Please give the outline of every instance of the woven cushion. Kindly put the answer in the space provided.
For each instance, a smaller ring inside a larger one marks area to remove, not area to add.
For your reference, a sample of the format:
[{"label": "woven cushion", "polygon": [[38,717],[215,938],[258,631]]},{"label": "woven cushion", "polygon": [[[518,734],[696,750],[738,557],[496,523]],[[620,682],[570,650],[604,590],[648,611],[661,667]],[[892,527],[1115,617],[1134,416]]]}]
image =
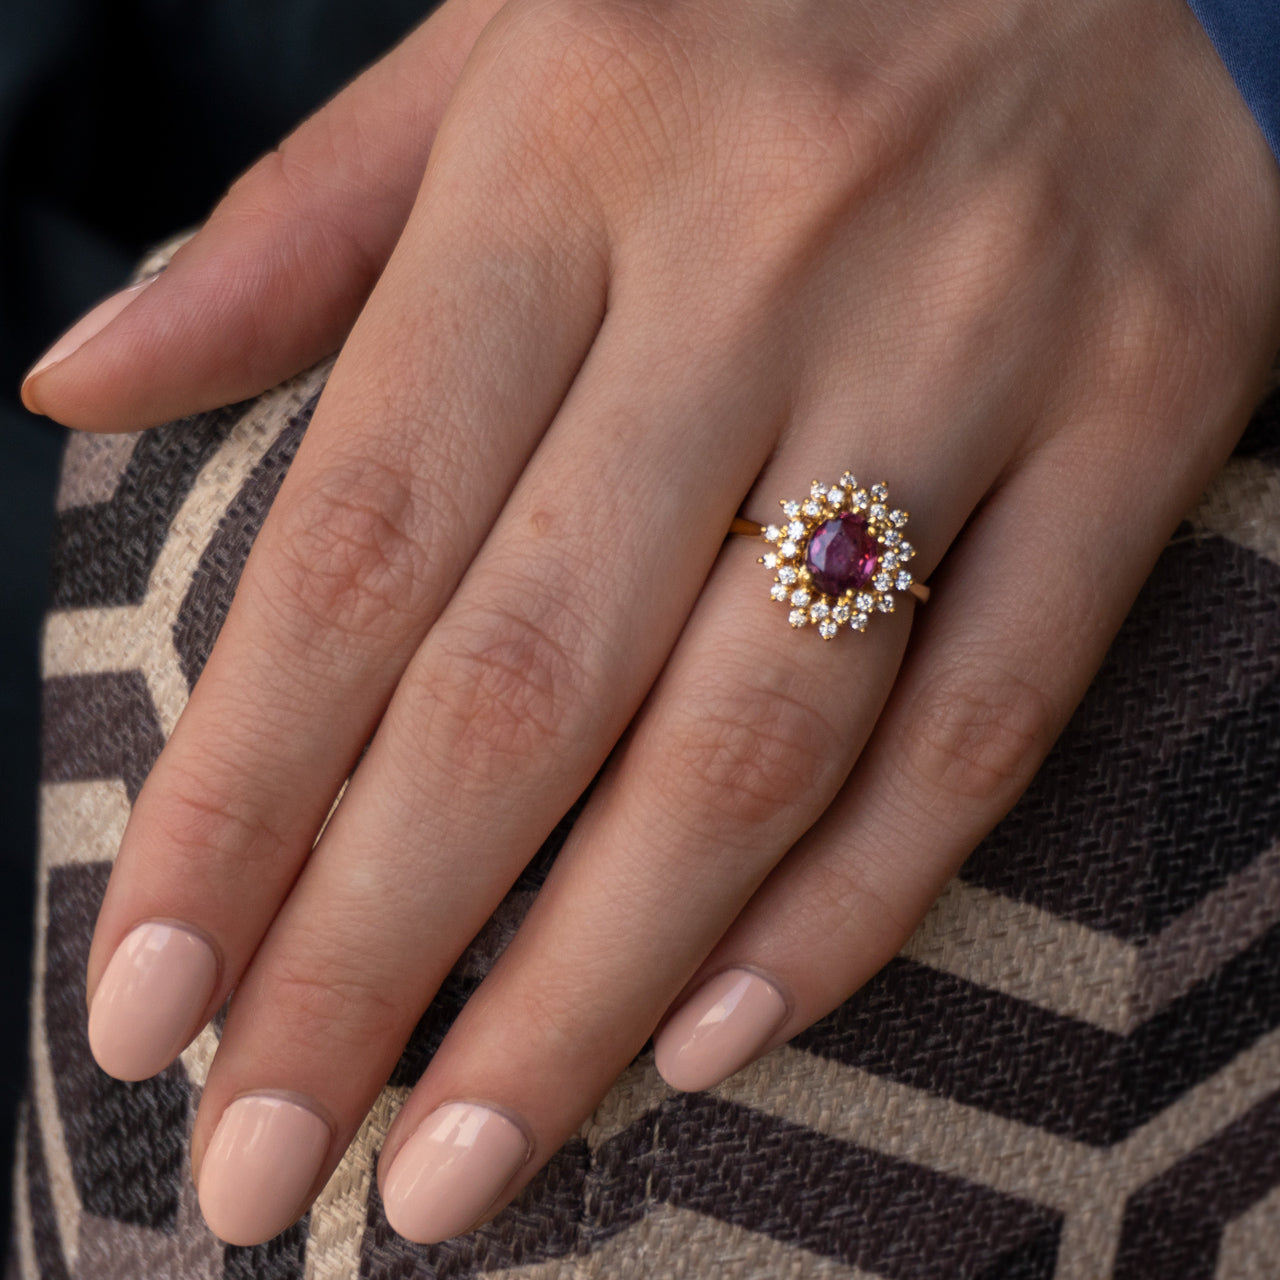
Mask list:
[{"label": "woven cushion", "polygon": [[440,991],[347,1156],[303,1223],[253,1250],[221,1246],[203,1226],[187,1176],[191,1118],[217,1040],[212,1026],[160,1077],[135,1085],[107,1079],[91,1061],[84,1032],[84,965],[96,910],[133,798],[176,721],[215,639],[249,548],[302,437],[328,369],[322,366],[253,401],[131,436],[73,437],[59,497],[52,607],[45,642],[45,747],[31,1084],[20,1139],[12,1274],[31,1280],[311,1280],[494,1276],[523,1280],[653,1277],[822,1280],[1245,1280],[1280,1275],[1280,577],[1280,392],[1272,390],[1236,454],[1170,543],[1083,704],[1024,799],[968,862],[902,953],[856,997],[794,1041],[707,1094],[675,1095],[642,1054],[583,1127],[512,1207],[476,1234],[429,1248],[406,1244],[387,1228],[372,1178],[389,1122],[453,1018],[518,923],[573,818],[569,814]]}]

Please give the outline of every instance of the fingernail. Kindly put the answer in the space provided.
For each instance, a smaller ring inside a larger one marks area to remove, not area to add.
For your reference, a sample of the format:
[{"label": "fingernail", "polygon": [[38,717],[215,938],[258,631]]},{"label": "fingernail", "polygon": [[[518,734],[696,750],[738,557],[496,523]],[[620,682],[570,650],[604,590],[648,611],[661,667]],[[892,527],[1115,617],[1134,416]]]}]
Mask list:
[{"label": "fingernail", "polygon": [[217,960],[210,946],[197,935],[175,926],[152,922],[137,926],[121,943],[110,960],[93,997],[88,1020],[88,1036],[92,1054],[105,1072],[121,1080],[140,1080],[160,1072],[177,1056],[200,1028],[202,1016],[212,996],[217,974]]},{"label": "fingernail", "polygon": [[29,397],[29,388],[34,379],[56,364],[67,358],[114,319],[149,285],[158,277],[153,275],[110,296],[98,304],[78,321],[53,345],[27,373],[22,384],[23,400],[32,411],[39,411]]},{"label": "fingernail", "polygon": [[671,1086],[682,1091],[699,1091],[716,1085],[755,1059],[771,1039],[786,1017],[786,1003],[778,990],[758,975],[744,969],[731,969],[706,982],[670,1019],[655,1039],[655,1064],[661,1076]]},{"label": "fingernail", "polygon": [[383,1200],[387,1221],[398,1234],[416,1243],[436,1243],[461,1234],[478,1221],[528,1159],[531,1148],[518,1125],[497,1112],[473,1103],[448,1103],[434,1110],[406,1141],[396,1155],[384,1180]]},{"label": "fingernail", "polygon": [[203,1216],[213,1233],[229,1244],[247,1246],[265,1242],[287,1228],[301,1216],[328,1149],[331,1135],[328,1125],[316,1113],[295,1102],[271,1095],[247,1095],[234,1100],[224,1111],[200,1166],[198,1197]]}]

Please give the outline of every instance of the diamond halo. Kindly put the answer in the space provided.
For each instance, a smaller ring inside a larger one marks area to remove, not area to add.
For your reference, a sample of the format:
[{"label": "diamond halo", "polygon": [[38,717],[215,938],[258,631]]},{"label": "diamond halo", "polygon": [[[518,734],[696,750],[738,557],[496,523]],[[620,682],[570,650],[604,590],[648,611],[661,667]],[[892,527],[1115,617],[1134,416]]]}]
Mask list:
[{"label": "diamond halo", "polygon": [[785,525],[770,525],[760,532],[774,546],[757,560],[776,573],[770,597],[788,608],[788,621],[793,628],[816,627],[824,641],[832,639],[841,629],[864,631],[872,615],[894,611],[895,593],[910,591],[923,600],[928,590],[917,584],[905,563],[915,555],[914,548],[901,537],[910,515],[891,505],[887,485],[881,481],[863,489],[849,471],[835,484],[814,481],[804,499],[780,499]]}]

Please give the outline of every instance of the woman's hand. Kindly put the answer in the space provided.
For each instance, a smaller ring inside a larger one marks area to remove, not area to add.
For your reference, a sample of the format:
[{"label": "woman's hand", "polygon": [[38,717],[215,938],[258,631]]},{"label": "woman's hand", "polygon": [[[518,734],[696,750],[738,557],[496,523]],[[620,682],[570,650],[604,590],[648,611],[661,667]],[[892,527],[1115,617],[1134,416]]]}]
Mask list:
[{"label": "woman's hand", "polygon": [[[99,920],[90,963],[91,1041],[105,1069],[129,1079],[159,1071],[235,989],[193,1140],[201,1200],[214,1230],[237,1244],[269,1238],[303,1211],[338,1161],[440,981],[551,828],[608,759],[604,774],[518,935],[457,1021],[388,1135],[379,1176],[390,1224],[418,1241],[458,1234],[506,1203],[575,1129],[658,1025],[658,1068],[680,1089],[711,1085],[835,1007],[892,956],[967,853],[1017,799],[1080,696],[1167,535],[1232,445],[1280,336],[1280,171],[1190,11],[1173,0],[858,0],[837,6],[769,0],[451,0],[446,8],[236,185],[197,238],[105,328],[28,381],[28,400],[59,419],[98,431],[128,428],[258,392],[342,343],[342,353],[189,707],[137,802]],[[761,520],[849,467],[911,510],[916,578],[933,576],[934,602],[875,617],[865,635],[793,633],[749,542],[722,540],[736,510]],[[313,850],[331,801],[371,737],[348,791]]]}]

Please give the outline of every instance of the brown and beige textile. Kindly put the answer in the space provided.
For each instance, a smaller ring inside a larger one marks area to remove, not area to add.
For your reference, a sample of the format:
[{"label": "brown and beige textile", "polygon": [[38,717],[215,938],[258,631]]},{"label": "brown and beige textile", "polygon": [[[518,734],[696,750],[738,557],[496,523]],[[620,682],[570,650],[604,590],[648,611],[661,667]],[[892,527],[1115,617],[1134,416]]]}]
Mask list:
[{"label": "brown and beige textile", "polygon": [[251,1250],[223,1246],[203,1227],[188,1179],[189,1123],[217,1038],[209,1027],[163,1076],[134,1085],[110,1080],[93,1065],[85,1040],[84,965],[95,912],[133,798],[177,718],[215,639],[246,554],[304,432],[326,372],[322,367],[259,399],[132,436],[73,438],[60,494],[53,603],[45,639],[45,744],[31,1076],[20,1136],[10,1276],[30,1280],[467,1280],[874,1280],[1273,1280],[1280,1275],[1280,389],[1272,389],[1235,455],[1170,543],[1083,704],[1024,799],[970,860],[901,955],[852,1000],[788,1045],[707,1094],[674,1094],[643,1055],[517,1203],[476,1234],[430,1248],[405,1244],[385,1225],[371,1171],[393,1112],[534,895],[572,814],[535,859],[427,1012],[357,1141],[306,1219],[272,1243]]}]

